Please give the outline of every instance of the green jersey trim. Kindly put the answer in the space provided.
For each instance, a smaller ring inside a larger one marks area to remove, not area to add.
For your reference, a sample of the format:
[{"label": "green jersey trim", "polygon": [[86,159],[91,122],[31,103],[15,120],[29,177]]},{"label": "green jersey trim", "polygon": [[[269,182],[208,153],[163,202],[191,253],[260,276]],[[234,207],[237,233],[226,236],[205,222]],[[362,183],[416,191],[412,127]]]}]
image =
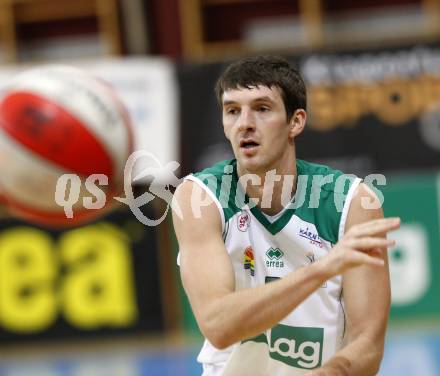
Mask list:
[{"label": "green jersey trim", "polygon": [[295,213],[295,209],[287,208],[284,214],[279,218],[273,222],[270,222],[258,208],[257,206],[253,206],[250,210],[260,223],[273,235],[274,235],[281,231],[287,224]]},{"label": "green jersey trim", "polygon": [[185,177],[185,181],[186,180],[192,181],[203,189],[205,190],[210,197],[215,203],[219,211],[220,217],[221,217],[222,229],[222,235],[225,231],[225,225],[227,221],[225,221],[225,219],[223,209],[219,201],[213,192],[209,189],[207,189],[207,187],[202,180],[201,180],[197,177],[193,175],[190,175]]},{"label": "green jersey trim", "polygon": [[[237,187],[238,180],[236,177],[236,159],[222,161],[193,175],[191,175],[197,178],[208,187],[210,191],[214,194],[221,208],[225,222],[226,222],[237,213],[239,213],[246,205],[245,197],[239,197],[235,194],[229,194],[232,192],[237,192]],[[241,199],[241,204],[237,205],[237,199]],[[241,194],[241,189],[238,190]]]},{"label": "green jersey trim", "polygon": [[346,222],[350,205],[353,198],[355,192],[357,188],[362,181],[359,177],[351,184],[349,191],[348,191],[346,200],[343,209],[341,216],[338,233],[338,239],[342,238],[343,234],[344,236]]},{"label": "green jersey trim", "polygon": [[342,235],[351,200],[360,180],[353,175],[345,175],[340,171],[332,169],[326,166],[312,163],[297,159],[296,163],[298,180],[294,199],[289,206],[277,220],[271,223],[243,190],[239,182],[236,159],[221,161],[211,167],[193,175],[215,195],[217,205],[221,211],[225,223],[244,208],[249,209],[257,220],[274,236],[281,231],[289,222],[294,214],[303,220],[316,225],[319,236],[334,245]]}]

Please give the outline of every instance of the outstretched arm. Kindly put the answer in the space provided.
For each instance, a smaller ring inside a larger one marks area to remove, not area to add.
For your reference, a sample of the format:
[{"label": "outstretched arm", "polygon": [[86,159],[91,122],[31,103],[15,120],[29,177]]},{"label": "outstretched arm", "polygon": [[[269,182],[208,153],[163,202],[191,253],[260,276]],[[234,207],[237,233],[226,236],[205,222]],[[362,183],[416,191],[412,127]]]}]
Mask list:
[{"label": "outstretched arm", "polygon": [[316,264],[305,270],[301,270],[278,281],[251,289],[235,291],[234,271],[221,235],[221,218],[215,203],[209,200],[209,197],[201,197],[205,204],[200,210],[200,215],[195,214],[191,207],[191,197],[193,189],[200,189],[195,183],[186,181],[178,188],[174,197],[181,211],[182,217],[173,212],[174,225],[180,249],[180,268],[183,284],[199,326],[205,337],[217,348],[225,348],[243,339],[258,335],[281,320],[326,280],[330,277],[320,265]]},{"label": "outstretched arm", "polygon": [[[343,275],[343,294],[345,305],[346,323],[345,346],[328,362],[323,367],[307,374],[309,376],[339,376],[354,375],[361,376],[374,375],[378,372],[384,349],[384,341],[390,304],[390,283],[386,248],[378,249],[371,247],[369,252],[376,255],[383,260],[384,266],[380,268],[375,268],[365,265],[347,270]],[[373,192],[365,185],[361,183],[354,197],[347,217],[346,228],[348,232],[360,224],[369,221],[383,218],[383,213],[381,209],[366,209],[362,207],[362,196],[372,200],[377,200]],[[385,232],[380,235],[385,237]]]},{"label": "outstretched arm", "polygon": [[181,256],[180,265],[182,281],[197,321],[204,336],[217,348],[225,348],[239,341],[259,334],[278,323],[293,310],[328,279],[352,267],[364,264],[375,266],[383,266],[383,261],[362,251],[371,247],[386,247],[390,243],[386,240],[375,236],[375,232],[386,232],[395,227],[393,220],[385,220],[360,232],[347,243],[342,243],[338,246],[339,252],[332,252],[322,260],[300,269],[277,281],[250,289],[235,291],[234,271],[221,235],[221,219],[216,205],[206,197],[201,197],[205,204],[199,212],[191,207],[193,188],[199,189],[195,183],[186,181],[177,189],[174,198],[181,211],[181,215],[172,214]]}]

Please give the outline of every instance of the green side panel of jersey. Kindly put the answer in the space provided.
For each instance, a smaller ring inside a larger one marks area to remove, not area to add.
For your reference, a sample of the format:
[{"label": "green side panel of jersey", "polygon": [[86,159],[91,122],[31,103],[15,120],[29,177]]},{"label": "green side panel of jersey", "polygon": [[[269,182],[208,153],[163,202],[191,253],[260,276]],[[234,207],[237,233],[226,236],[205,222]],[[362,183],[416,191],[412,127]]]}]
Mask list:
[{"label": "green side panel of jersey", "polygon": [[339,226],[346,197],[350,188],[356,177],[352,175],[343,174],[341,171],[332,169],[326,166],[307,162],[301,160],[297,160],[297,173],[299,177],[304,176],[305,183],[298,185],[296,198],[304,203],[299,202],[295,214],[303,220],[315,224],[320,237],[334,244],[338,241]]}]

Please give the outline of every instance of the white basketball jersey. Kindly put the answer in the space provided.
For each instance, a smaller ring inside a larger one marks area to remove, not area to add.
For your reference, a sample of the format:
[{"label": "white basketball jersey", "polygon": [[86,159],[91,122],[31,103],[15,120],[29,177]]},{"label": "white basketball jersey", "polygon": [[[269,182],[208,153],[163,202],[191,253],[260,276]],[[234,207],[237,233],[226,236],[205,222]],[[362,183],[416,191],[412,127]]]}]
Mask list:
[{"label": "white basketball jersey", "polygon": [[[265,215],[251,202],[238,183],[235,160],[227,160],[186,178],[204,187],[217,204],[223,221],[223,238],[235,272],[236,290],[251,288],[273,281],[312,263],[325,256],[343,233],[349,206],[354,192],[361,180],[324,166],[297,160],[298,181],[295,199],[283,212],[272,218]],[[336,276],[325,283],[279,323],[256,337],[244,340],[224,350],[218,350],[206,340],[197,360],[203,364],[205,376],[269,375],[273,376],[302,375],[315,368],[319,367],[340,348],[344,332],[345,319],[342,297],[342,276]]]}]

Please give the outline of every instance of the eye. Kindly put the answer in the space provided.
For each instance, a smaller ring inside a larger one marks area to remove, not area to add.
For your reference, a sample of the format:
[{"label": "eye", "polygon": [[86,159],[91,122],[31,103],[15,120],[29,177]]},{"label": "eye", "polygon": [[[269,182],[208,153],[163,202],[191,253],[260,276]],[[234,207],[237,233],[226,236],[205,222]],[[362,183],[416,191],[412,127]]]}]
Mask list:
[{"label": "eye", "polygon": [[270,108],[267,106],[259,106],[258,109],[259,112],[266,112],[270,111]]},{"label": "eye", "polygon": [[231,115],[235,115],[239,113],[237,112],[239,112],[237,108],[229,108],[227,109],[226,110],[226,114]]}]

